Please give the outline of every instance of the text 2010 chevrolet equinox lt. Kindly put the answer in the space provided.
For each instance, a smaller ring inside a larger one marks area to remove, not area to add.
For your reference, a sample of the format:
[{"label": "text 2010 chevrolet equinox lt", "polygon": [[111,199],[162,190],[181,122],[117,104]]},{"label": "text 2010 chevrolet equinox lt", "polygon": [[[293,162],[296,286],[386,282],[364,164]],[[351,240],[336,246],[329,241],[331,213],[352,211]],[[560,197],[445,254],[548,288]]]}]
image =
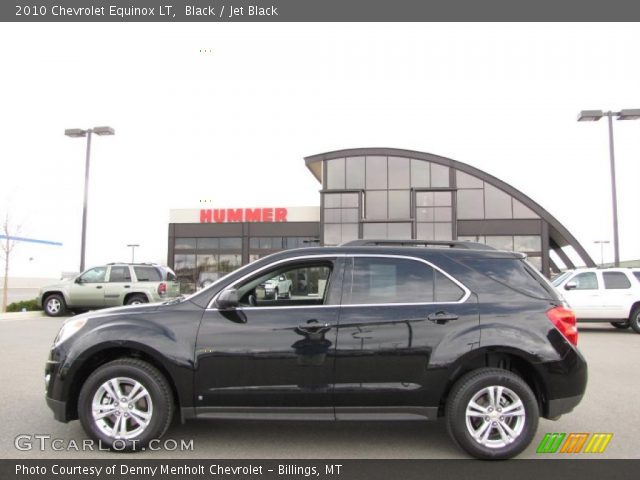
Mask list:
[{"label": "text 2010 chevrolet equinox lt", "polygon": [[[194,418],[265,418],[333,420],[433,419],[444,417],[453,442],[475,457],[493,459],[513,457],[527,447],[535,435],[540,416],[553,419],[571,411],[581,400],[587,383],[587,364],[578,350],[575,317],[547,281],[526,262],[523,255],[451,241],[437,247],[396,245],[392,240],[369,246],[363,240],[337,247],[297,249],[271,255],[236,270],[195,295],[161,304],[118,308],[74,316],[64,323],[54,342],[45,368],[47,401],[57,420],[65,422],[79,418],[87,434],[102,444],[121,449],[139,449],[165,433],[175,413],[183,420]],[[305,291],[292,290],[289,298],[267,298],[258,286],[277,276],[284,276],[295,285],[304,277]]]}]

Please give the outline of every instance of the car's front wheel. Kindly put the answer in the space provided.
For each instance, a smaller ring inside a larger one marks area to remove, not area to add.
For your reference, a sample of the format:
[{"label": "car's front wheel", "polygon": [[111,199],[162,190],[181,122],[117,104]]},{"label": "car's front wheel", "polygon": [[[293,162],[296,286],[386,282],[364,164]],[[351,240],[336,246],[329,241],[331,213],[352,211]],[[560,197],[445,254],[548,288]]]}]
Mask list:
[{"label": "car's front wheel", "polygon": [[523,451],[531,442],[536,432],[539,418],[539,410],[535,395],[524,380],[510,371],[492,368],[482,368],[464,375],[453,387],[449,395],[446,406],[446,417],[448,431],[455,443],[474,457],[482,459],[504,459],[513,457]]},{"label": "car's front wheel", "polygon": [[160,438],[166,431],[171,421],[173,412],[173,397],[171,389],[163,375],[152,365],[137,359],[118,359],[100,367],[90,375],[83,385],[78,400],[78,412],[80,420],[87,434],[106,448],[129,451],[144,448],[151,440]]},{"label": "car's front wheel", "polygon": [[56,294],[51,294],[46,297],[43,305],[46,315],[53,317],[57,317],[65,314],[66,310],[66,304],[62,295]]}]

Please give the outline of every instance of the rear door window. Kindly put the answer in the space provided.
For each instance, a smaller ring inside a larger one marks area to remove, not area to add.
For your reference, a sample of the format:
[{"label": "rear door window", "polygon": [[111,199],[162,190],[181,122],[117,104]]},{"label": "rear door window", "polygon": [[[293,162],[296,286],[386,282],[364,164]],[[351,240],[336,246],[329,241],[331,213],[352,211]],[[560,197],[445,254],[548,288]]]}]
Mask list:
[{"label": "rear door window", "polygon": [[414,303],[452,302],[460,300],[465,294],[464,290],[457,285],[449,278],[431,266],[420,261],[400,258],[354,257],[351,276],[351,287],[347,292],[344,304],[391,304]]},{"label": "rear door window", "polygon": [[131,277],[130,272],[128,266],[112,266],[110,270],[109,282],[131,282]]},{"label": "rear door window", "polygon": [[621,272],[603,272],[603,277],[605,289],[627,289],[631,288],[631,284],[629,280],[625,274]]},{"label": "rear door window", "polygon": [[134,266],[134,271],[138,282],[157,282],[162,281],[162,276],[159,270],[152,266]]}]

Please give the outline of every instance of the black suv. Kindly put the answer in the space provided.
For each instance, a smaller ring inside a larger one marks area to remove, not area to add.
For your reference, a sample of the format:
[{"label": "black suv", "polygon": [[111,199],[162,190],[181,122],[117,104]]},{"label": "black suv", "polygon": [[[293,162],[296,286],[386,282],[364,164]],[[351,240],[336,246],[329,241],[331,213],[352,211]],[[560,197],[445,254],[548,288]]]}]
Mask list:
[{"label": "black suv", "polygon": [[[581,400],[587,384],[587,364],[577,348],[576,320],[546,280],[525,261],[524,255],[484,248],[476,244],[449,242],[416,246],[408,242],[356,242],[338,247],[296,249],[273,254],[236,270],[194,295],[162,304],[117,308],[73,317],[65,322],[55,340],[45,370],[47,401],[57,420],[65,422],[78,418],[88,434],[103,445],[118,449],[136,450],[165,434],[175,412],[184,420],[194,418],[266,418],[336,420],[433,419],[444,417],[453,441],[473,456],[481,458],[507,458],[518,454],[530,443],[536,431],[539,417],[554,418],[571,411]],[[266,298],[258,287],[275,276],[284,276],[296,286],[303,277],[307,288],[293,291],[289,298]]]}]

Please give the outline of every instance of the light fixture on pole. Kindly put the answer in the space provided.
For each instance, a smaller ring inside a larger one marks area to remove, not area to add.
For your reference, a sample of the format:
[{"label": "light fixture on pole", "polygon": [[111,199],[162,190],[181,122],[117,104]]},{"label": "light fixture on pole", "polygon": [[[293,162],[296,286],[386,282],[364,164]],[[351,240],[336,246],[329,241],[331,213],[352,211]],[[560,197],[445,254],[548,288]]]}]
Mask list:
[{"label": "light fixture on pole", "polygon": [[90,156],[91,140],[92,132],[99,136],[110,135],[114,135],[115,131],[112,127],[105,126],[101,127],[96,127],[84,130],[84,129],[65,129],[65,135],[74,138],[87,137],[85,168],[84,200],[83,207],[82,228],[81,249],[80,272],[84,272],[85,264],[86,236],[87,213],[88,199],[89,178]]},{"label": "light fixture on pole", "polygon": [[614,116],[619,120],[635,120],[640,119],[640,109],[624,109],[617,112],[609,111],[605,112],[601,110],[587,110],[581,111],[578,117],[577,121],[598,121],[605,115],[608,119],[609,144],[611,179],[613,218],[613,232],[614,254],[614,266],[619,267],[620,263],[619,248],[618,226],[617,201],[615,167],[614,145],[613,132],[613,124],[612,119]]},{"label": "light fixture on pole", "polygon": [[601,253],[601,260],[600,265],[603,266],[604,266],[603,255],[603,250],[604,244],[610,244],[610,241],[608,240],[598,240],[593,242],[596,244],[598,244],[600,245]]},{"label": "light fixture on pole", "polygon": [[127,247],[130,247],[132,250],[132,258],[131,263],[135,263],[135,248],[141,246],[138,244],[127,244]]}]

